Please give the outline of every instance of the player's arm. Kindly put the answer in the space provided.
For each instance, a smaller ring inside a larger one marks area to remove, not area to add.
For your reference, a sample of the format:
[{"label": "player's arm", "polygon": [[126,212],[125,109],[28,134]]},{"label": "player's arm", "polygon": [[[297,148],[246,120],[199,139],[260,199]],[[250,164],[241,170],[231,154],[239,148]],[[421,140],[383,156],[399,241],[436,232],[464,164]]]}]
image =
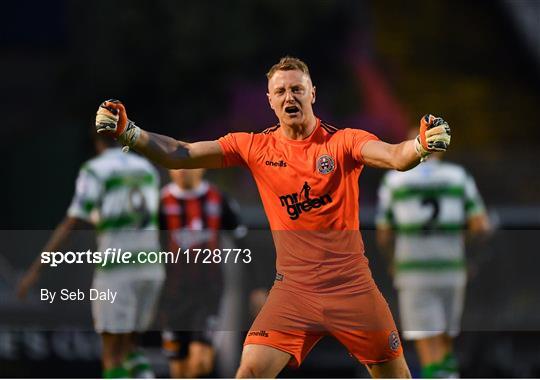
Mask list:
[{"label": "player's arm", "polygon": [[469,218],[467,223],[467,227],[470,232],[474,234],[480,234],[480,235],[489,233],[492,229],[490,221],[488,215],[485,213],[481,213],[473,216]]},{"label": "player's arm", "polygon": [[466,243],[474,254],[468,261],[468,276],[473,279],[480,271],[484,263],[488,261],[492,257],[487,249],[479,249],[478,244],[482,245],[491,235],[496,227],[493,224],[486,209],[484,202],[472,177],[468,175],[465,185],[465,211],[467,219],[466,222]]},{"label": "player's arm", "polygon": [[425,115],[420,122],[420,132],[416,139],[405,141],[398,144],[391,144],[380,141],[369,141],[364,144],[361,152],[365,163],[369,166],[386,169],[393,169],[404,171],[412,168],[417,165],[420,161],[433,152],[445,152],[450,143],[450,127],[442,118],[438,118],[432,115]]},{"label": "player's arm", "polygon": [[394,260],[395,238],[394,229],[389,225],[377,224],[376,229],[376,240],[377,246],[380,252],[385,259],[386,260],[388,273],[392,276],[394,275]]},{"label": "player's arm", "polygon": [[482,237],[487,235],[492,232],[493,227],[487,212],[484,201],[472,176],[468,175],[467,174],[465,184],[465,212],[467,219],[467,230],[469,235]]},{"label": "player's arm", "polygon": [[376,242],[379,250],[387,260],[389,267],[389,273],[392,273],[393,266],[394,244],[394,218],[392,204],[392,191],[389,182],[389,173],[386,174],[378,190],[378,195],[377,210],[375,219],[376,231]]},{"label": "player's arm", "polygon": [[[394,232],[394,227],[390,220],[377,214],[376,221],[376,241],[377,245],[385,257],[391,262],[393,258]],[[381,210],[378,210],[378,214],[380,214]],[[382,212],[387,213],[383,211]]]},{"label": "player's arm", "polygon": [[393,228],[389,225],[376,225],[376,241],[377,245],[385,257],[391,262],[393,258],[394,239],[394,235]]},{"label": "player's arm", "polygon": [[122,103],[116,100],[109,100],[101,103],[96,116],[96,128],[98,133],[108,134],[117,139],[127,149],[131,148],[142,154],[158,164],[170,169],[215,168],[221,167],[223,154],[218,141],[207,141],[192,143],[183,142],[170,137],[144,131],[127,118],[126,110]]},{"label": "player's arm", "polygon": [[486,242],[494,231],[494,229],[487,213],[481,212],[468,217],[467,219],[465,239],[468,248],[473,254],[467,260],[467,274],[470,279],[475,278],[480,272],[485,263],[492,258],[489,251],[481,248]]},{"label": "player's arm", "polygon": [[493,227],[485,207],[484,202],[478,191],[477,187],[472,177],[468,177],[465,189],[466,201],[468,205],[466,209],[467,219],[467,231],[469,237],[473,237],[484,238],[493,232],[494,227]]},{"label": "player's arm", "polygon": [[397,144],[391,144],[380,141],[373,140],[365,143],[362,149],[362,155],[366,164],[366,165],[377,168],[388,169],[395,169],[401,171],[409,170],[420,163],[421,157],[418,156],[414,147],[415,143],[414,140],[410,140]]},{"label": "player's arm", "polygon": [[170,137],[148,132],[141,130],[140,136],[131,147],[151,160],[167,168],[172,169],[216,168],[220,168],[222,163],[222,151],[217,141],[205,141],[192,143],[188,143],[177,140]]},{"label": "player's arm", "polygon": [[[85,228],[91,225],[81,219],[73,217],[67,216],[62,222],[57,225],[51,236],[43,248],[42,252],[55,252],[59,250],[66,241],[73,230]],[[43,266],[41,259],[41,253],[40,253],[31,265],[19,282],[17,286],[17,293],[18,297],[23,298],[26,296],[29,290],[39,279]]]}]

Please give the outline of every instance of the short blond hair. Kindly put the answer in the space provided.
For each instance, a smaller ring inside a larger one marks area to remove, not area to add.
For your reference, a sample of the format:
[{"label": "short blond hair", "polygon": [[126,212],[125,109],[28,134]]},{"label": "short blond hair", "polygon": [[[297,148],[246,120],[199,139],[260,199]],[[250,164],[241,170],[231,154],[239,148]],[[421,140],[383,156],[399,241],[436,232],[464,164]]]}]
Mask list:
[{"label": "short blond hair", "polygon": [[304,73],[310,77],[308,66],[301,59],[294,57],[288,56],[284,56],[286,57],[281,58],[279,62],[273,65],[267,73],[266,75],[269,81],[275,72],[280,70],[285,71],[294,70],[298,70]]}]

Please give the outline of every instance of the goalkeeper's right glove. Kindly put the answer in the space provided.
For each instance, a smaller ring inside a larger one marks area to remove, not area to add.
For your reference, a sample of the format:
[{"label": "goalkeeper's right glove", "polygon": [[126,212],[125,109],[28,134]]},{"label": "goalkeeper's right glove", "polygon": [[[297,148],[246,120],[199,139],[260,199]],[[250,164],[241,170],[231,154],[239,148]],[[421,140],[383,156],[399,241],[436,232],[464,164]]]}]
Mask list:
[{"label": "goalkeeper's right glove", "polygon": [[423,160],[430,154],[434,152],[443,152],[447,150],[451,140],[451,130],[447,122],[441,118],[428,114],[421,118],[420,123],[420,133],[415,140],[415,147],[417,155]]},{"label": "goalkeeper's right glove", "polygon": [[135,123],[128,119],[124,105],[118,100],[112,99],[105,101],[100,105],[96,114],[96,129],[97,133],[107,134],[118,140],[123,146],[123,151],[127,152],[130,148],[134,146],[140,134],[140,128],[135,125]]}]

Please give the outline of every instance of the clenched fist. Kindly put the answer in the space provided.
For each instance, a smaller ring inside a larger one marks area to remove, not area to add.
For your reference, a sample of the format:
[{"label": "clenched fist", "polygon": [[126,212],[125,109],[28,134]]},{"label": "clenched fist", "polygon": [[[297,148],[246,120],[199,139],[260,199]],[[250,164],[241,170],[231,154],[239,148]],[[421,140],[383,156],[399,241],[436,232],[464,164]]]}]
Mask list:
[{"label": "clenched fist", "polygon": [[118,100],[112,99],[105,101],[100,105],[96,114],[96,131],[99,133],[110,135],[119,141],[124,147],[124,151],[128,151],[130,147],[133,147],[140,134],[140,129],[131,121],[127,118],[127,114],[124,105]]},{"label": "clenched fist", "polygon": [[433,152],[443,152],[447,150],[451,140],[451,130],[447,122],[442,119],[442,118],[427,114],[420,119],[420,132],[415,141],[415,147],[418,155],[423,158]]}]

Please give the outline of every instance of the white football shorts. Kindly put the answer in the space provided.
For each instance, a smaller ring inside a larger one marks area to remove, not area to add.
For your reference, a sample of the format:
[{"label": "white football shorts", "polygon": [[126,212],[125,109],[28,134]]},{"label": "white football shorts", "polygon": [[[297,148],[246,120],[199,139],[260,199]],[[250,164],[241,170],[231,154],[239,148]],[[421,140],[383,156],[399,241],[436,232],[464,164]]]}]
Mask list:
[{"label": "white football shorts", "polygon": [[100,292],[117,292],[113,304],[110,299],[92,301],[92,313],[95,330],[99,333],[120,333],[143,332],[147,330],[153,321],[158,303],[162,286],[165,279],[165,268],[161,265],[144,264],[139,265],[132,265],[95,271],[92,287]]},{"label": "white football shorts", "polygon": [[452,337],[458,336],[460,330],[461,318],[463,313],[465,290],[465,286],[458,286],[454,287],[439,287],[427,288],[423,287],[399,289],[398,294],[399,307],[401,323],[401,329],[404,339],[413,340],[427,338],[445,333]]}]

